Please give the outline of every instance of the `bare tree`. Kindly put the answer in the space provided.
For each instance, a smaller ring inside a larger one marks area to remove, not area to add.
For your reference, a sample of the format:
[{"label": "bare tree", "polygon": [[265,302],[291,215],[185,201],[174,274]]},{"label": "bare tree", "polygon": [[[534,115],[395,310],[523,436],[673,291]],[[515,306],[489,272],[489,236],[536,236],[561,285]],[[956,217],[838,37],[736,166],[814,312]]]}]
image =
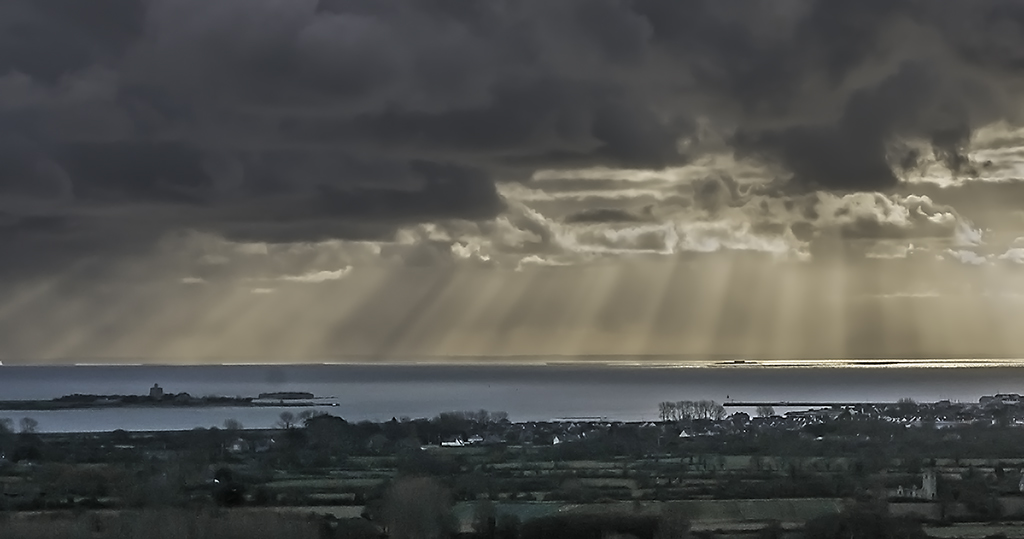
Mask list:
[{"label": "bare tree", "polygon": [[679,401],[671,404],[672,412],[675,420],[680,420],[687,419],[687,401]]},{"label": "bare tree", "polygon": [[709,419],[720,420],[724,418],[726,414],[724,406],[710,400],[702,400],[698,401],[692,401],[662,402],[658,404],[659,416],[663,421],[675,421],[691,419]]},{"label": "bare tree", "polygon": [[696,416],[696,404],[692,401],[681,401],[676,403],[678,411],[677,413],[679,419],[694,419]]},{"label": "bare tree", "polygon": [[33,418],[29,417],[23,417],[20,422],[20,432],[27,434],[31,434],[35,433],[38,427],[38,421]]},{"label": "bare tree", "polygon": [[712,412],[713,403],[708,400],[700,400],[697,404],[697,414],[699,418],[703,419],[707,419],[711,418]]},{"label": "bare tree", "polygon": [[774,416],[775,412],[774,408],[770,405],[759,405],[756,410],[757,416],[765,418]]},{"label": "bare tree", "polygon": [[296,424],[296,420],[295,416],[292,412],[288,411],[283,411],[279,416],[279,420],[277,426],[284,429],[289,430],[294,428]]},{"label": "bare tree", "polygon": [[659,411],[659,416],[661,421],[665,422],[669,420],[671,415],[671,411],[673,403],[665,401],[659,403],[658,407]]},{"label": "bare tree", "polygon": [[2,418],[0,421],[0,458],[9,450],[13,449],[14,433],[14,425],[12,420],[8,418]]},{"label": "bare tree", "polygon": [[241,422],[234,418],[230,418],[224,421],[224,429],[228,431],[236,431],[243,430],[243,426]]}]

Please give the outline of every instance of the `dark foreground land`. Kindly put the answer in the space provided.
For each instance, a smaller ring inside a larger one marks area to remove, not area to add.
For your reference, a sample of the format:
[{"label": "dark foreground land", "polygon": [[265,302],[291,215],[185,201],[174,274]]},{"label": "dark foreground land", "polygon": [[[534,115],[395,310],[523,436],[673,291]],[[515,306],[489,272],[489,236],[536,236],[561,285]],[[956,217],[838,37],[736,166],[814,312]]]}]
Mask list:
[{"label": "dark foreground land", "polygon": [[694,418],[682,402],[666,421],[647,423],[588,421],[513,423],[502,414],[450,413],[429,419],[352,423],[331,415],[283,415],[279,430],[246,430],[231,422],[223,429],[154,433],[35,434],[28,421],[23,432],[0,431],[0,537],[95,538],[158,537],[334,538],[345,537],[607,538],[730,537],[739,538],[1024,537],[1024,407],[1006,397],[973,405],[950,403],[839,407],[798,414]]}]

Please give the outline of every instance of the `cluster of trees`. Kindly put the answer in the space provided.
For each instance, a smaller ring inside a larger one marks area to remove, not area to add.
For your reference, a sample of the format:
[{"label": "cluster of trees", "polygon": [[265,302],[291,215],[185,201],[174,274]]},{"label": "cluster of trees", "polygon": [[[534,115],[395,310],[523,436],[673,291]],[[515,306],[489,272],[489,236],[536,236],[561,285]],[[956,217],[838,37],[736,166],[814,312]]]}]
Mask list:
[{"label": "cluster of trees", "polygon": [[[471,428],[508,422],[508,414],[502,410],[493,412],[481,409],[476,411],[461,411],[443,412],[433,418],[429,422],[442,428],[442,430],[461,431]],[[327,415],[326,413],[310,410],[305,410],[297,414],[289,411],[281,412],[276,427],[287,430],[308,426],[311,419]],[[225,428],[229,430],[241,430],[241,424],[236,420],[230,419],[225,422]],[[400,423],[407,424],[414,422],[409,417],[403,417]],[[421,423],[426,420],[416,420]],[[393,418],[392,422],[399,421]]]},{"label": "cluster of trees", "polygon": [[[311,419],[328,416],[326,412],[307,409],[296,414],[290,411],[285,411],[280,414],[276,426],[281,429],[290,430],[308,426]],[[225,422],[225,428],[230,430],[229,421],[237,425],[234,430],[240,430],[242,425],[232,418]]]},{"label": "cluster of trees", "polygon": [[[444,441],[458,438],[467,439],[474,434],[485,435],[489,432],[500,432],[509,424],[506,412],[492,412],[484,410],[465,412],[445,412],[431,419],[393,418],[389,421],[381,422],[364,421],[351,423],[339,417],[309,410],[298,412],[284,411],[280,415],[276,426],[283,431],[284,436],[277,437],[273,450],[266,455],[275,460],[274,465],[280,467],[303,466],[326,466],[352,454],[397,454],[411,448],[416,450],[423,445],[437,445]],[[241,433],[241,424],[233,419],[225,422],[225,432],[245,438],[258,438],[262,435],[254,431]]]},{"label": "cluster of trees", "polygon": [[508,421],[508,414],[503,411],[497,411],[493,412],[482,409],[475,411],[460,411],[444,412],[435,417],[433,421],[438,422],[455,421],[475,423],[481,425],[496,423],[502,423]]},{"label": "cluster of trees", "polygon": [[667,401],[659,403],[659,415],[662,421],[675,421],[691,419],[705,419],[720,420],[724,418],[726,414],[723,406],[711,400],[700,400],[698,401],[681,401],[673,402]]},{"label": "cluster of trees", "polygon": [[[38,421],[30,417],[23,417],[19,423],[20,432],[26,434],[34,434],[38,427]],[[14,432],[14,421],[8,418],[0,418],[0,433],[5,434],[9,434]]]},{"label": "cluster of trees", "polygon": [[36,433],[38,428],[38,422],[30,417],[23,417],[18,424],[18,433],[16,434],[14,422],[8,418],[0,418],[0,458],[15,462],[22,460],[39,458],[40,452],[40,440]]}]

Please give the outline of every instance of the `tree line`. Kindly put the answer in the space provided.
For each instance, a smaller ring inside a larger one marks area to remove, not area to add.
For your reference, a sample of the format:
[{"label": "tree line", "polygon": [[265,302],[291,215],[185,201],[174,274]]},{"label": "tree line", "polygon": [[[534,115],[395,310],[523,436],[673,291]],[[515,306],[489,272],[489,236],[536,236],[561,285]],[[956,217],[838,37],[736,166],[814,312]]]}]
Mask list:
[{"label": "tree line", "polygon": [[662,421],[675,421],[691,419],[705,419],[720,420],[724,418],[726,414],[724,406],[711,400],[685,401],[666,401],[659,403],[659,415]]}]

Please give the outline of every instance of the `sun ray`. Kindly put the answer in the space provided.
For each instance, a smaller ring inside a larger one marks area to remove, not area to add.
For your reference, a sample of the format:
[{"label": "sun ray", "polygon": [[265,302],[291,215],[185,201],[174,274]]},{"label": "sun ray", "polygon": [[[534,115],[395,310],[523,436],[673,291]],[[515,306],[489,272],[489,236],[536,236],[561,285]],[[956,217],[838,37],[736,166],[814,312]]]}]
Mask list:
[{"label": "sun ray", "polygon": [[[517,285],[513,298],[496,318],[495,331],[488,349],[494,354],[521,354],[529,351],[542,352],[543,348],[536,341],[536,329],[530,324],[532,312],[544,312],[544,299],[557,298],[562,288],[561,282],[557,277],[569,268],[528,267],[523,269],[521,278],[517,280]],[[549,271],[553,273],[546,278],[544,274]]]},{"label": "sun ray", "polygon": [[608,350],[605,339],[608,328],[602,328],[600,322],[603,309],[609,307],[609,301],[626,276],[623,262],[612,264],[603,264],[582,271],[582,275],[572,286],[572,291],[563,299],[563,318],[568,320],[573,328],[555,348],[559,354],[570,356],[616,353],[616,349]]},{"label": "sun ray", "polygon": [[441,270],[424,277],[429,283],[416,299],[408,304],[400,318],[392,322],[386,335],[372,355],[372,359],[378,361],[393,358],[398,351],[406,352],[416,348],[408,348],[406,340],[413,336],[421,323],[433,313],[439,302],[443,300],[450,287],[457,283],[456,272],[449,270]]},{"label": "sun ray", "polygon": [[[621,342],[622,350],[635,355],[656,354],[664,352],[658,330],[658,318],[672,300],[674,293],[671,282],[680,262],[677,256],[672,255],[642,260],[631,266],[621,274],[619,294],[629,294],[630,308],[627,314],[628,320],[623,327],[618,328],[619,332],[615,337]],[[609,301],[602,307],[606,311],[618,309],[618,305]]]},{"label": "sun ray", "polygon": [[697,288],[691,327],[688,332],[695,340],[693,352],[707,356],[722,354],[732,356],[736,350],[720,346],[719,338],[725,334],[729,322],[724,315],[727,311],[725,303],[736,273],[735,260],[731,255],[727,257],[718,258],[706,267],[699,270],[691,286]]},{"label": "sun ray", "polygon": [[801,286],[801,276],[800,271],[804,268],[788,267],[776,272],[772,288],[772,311],[763,314],[770,319],[767,325],[770,332],[766,339],[766,348],[768,356],[775,359],[784,358],[801,357],[805,355],[806,345],[800,341],[801,311],[807,292],[806,288]]},{"label": "sun ray", "polygon": [[507,291],[508,281],[512,272],[505,269],[474,274],[470,288],[464,296],[464,301],[461,307],[449,321],[449,326],[437,342],[437,349],[445,353],[456,355],[486,355],[486,338],[487,328],[481,323],[496,306],[501,304],[503,292]]},{"label": "sun ray", "polygon": [[822,268],[815,268],[813,282],[813,291],[808,295],[805,316],[809,318],[806,328],[813,328],[813,332],[805,329],[803,337],[811,343],[811,359],[818,360],[828,358],[852,358],[850,341],[854,337],[848,324],[848,310],[852,307],[848,291],[849,279],[842,261],[834,259],[823,262]]}]

